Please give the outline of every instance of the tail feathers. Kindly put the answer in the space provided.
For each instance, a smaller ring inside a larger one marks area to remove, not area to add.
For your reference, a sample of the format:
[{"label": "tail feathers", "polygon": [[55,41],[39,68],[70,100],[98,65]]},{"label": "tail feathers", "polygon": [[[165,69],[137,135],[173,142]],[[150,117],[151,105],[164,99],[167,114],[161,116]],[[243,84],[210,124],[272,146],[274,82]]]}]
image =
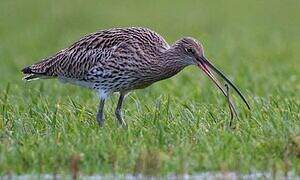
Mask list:
[{"label": "tail feathers", "polygon": [[22,80],[27,81],[31,81],[41,79],[50,79],[55,77],[49,76],[38,74],[25,74],[25,75],[22,79]]},{"label": "tail feathers", "polygon": [[32,70],[31,66],[28,66],[21,70],[24,75],[23,80],[28,81],[30,81],[40,79],[47,79],[52,77],[46,75],[45,73],[41,73],[35,72]]},{"label": "tail feathers", "polygon": [[30,81],[38,79],[42,76],[39,75],[33,74],[28,74],[24,76],[23,79],[23,80],[28,81]]},{"label": "tail feathers", "polygon": [[57,62],[61,60],[64,56],[64,51],[60,51],[62,52],[59,52],[55,55],[51,57],[41,60],[41,61],[26,67],[21,70],[24,75],[24,76],[23,80],[27,80],[28,81],[36,79],[44,79],[53,78],[57,77],[56,68],[56,66]]}]

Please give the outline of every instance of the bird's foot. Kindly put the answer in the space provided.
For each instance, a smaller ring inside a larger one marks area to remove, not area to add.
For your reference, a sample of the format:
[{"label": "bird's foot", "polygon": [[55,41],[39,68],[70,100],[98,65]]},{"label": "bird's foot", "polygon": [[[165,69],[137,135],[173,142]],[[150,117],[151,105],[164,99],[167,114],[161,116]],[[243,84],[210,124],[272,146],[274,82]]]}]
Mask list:
[{"label": "bird's foot", "polygon": [[101,114],[97,114],[97,115],[96,119],[100,127],[103,127],[104,125],[104,119],[102,115]]},{"label": "bird's foot", "polygon": [[122,114],[120,110],[116,110],[115,115],[116,113],[117,120],[118,122],[122,127],[127,128],[127,125],[125,121],[122,117]]}]

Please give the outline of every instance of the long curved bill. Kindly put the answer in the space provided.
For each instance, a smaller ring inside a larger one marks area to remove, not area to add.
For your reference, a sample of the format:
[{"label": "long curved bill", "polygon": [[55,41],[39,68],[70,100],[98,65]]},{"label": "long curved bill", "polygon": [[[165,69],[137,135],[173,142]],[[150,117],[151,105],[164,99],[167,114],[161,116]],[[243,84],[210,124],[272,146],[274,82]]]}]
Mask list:
[{"label": "long curved bill", "polygon": [[229,106],[232,114],[233,112],[236,116],[237,114],[236,109],[232,101],[227,92],[228,91],[228,87],[227,90],[226,92],[223,87],[211,71],[211,70],[220,76],[235,90],[246,105],[249,110],[250,110],[250,106],[246,99],[242,94],[238,88],[234,85],[232,81],[231,81],[226,77],[224,73],[217,68],[207,59],[203,56],[198,59],[198,67],[203,70],[205,74],[209,77],[227,98],[229,103]]}]

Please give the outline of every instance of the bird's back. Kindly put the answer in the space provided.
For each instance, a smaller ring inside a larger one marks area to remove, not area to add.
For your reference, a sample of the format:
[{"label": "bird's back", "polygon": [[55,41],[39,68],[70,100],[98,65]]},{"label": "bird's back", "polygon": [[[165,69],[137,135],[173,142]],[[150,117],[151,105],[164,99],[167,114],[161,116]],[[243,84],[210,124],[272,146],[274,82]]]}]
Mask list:
[{"label": "bird's back", "polygon": [[[134,53],[138,53],[147,55],[147,58],[155,57],[159,53],[169,48],[169,46],[165,40],[158,34],[151,30],[146,28],[132,27],[130,28],[115,28],[96,32],[85,36],[67,48],[60,51],[54,55],[39,62],[23,69],[22,72],[26,75],[25,79],[30,80],[28,79],[39,77],[62,77],[76,79],[80,80],[86,76],[89,71],[99,63],[105,64],[110,57],[119,55],[123,53],[123,55],[132,53],[133,57]],[[135,57],[126,60],[134,61]],[[119,52],[116,52],[117,48]],[[123,60],[120,57],[119,60]]]}]

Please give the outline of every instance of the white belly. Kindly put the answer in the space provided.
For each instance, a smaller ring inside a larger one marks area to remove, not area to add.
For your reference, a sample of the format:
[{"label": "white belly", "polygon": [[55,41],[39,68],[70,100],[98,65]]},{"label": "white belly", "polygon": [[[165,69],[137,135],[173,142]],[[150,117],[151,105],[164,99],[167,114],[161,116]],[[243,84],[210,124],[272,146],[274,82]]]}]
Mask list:
[{"label": "white belly", "polygon": [[89,82],[85,81],[78,80],[76,79],[61,77],[58,78],[61,83],[68,83],[79,86],[89,88],[93,88],[94,83]]}]

